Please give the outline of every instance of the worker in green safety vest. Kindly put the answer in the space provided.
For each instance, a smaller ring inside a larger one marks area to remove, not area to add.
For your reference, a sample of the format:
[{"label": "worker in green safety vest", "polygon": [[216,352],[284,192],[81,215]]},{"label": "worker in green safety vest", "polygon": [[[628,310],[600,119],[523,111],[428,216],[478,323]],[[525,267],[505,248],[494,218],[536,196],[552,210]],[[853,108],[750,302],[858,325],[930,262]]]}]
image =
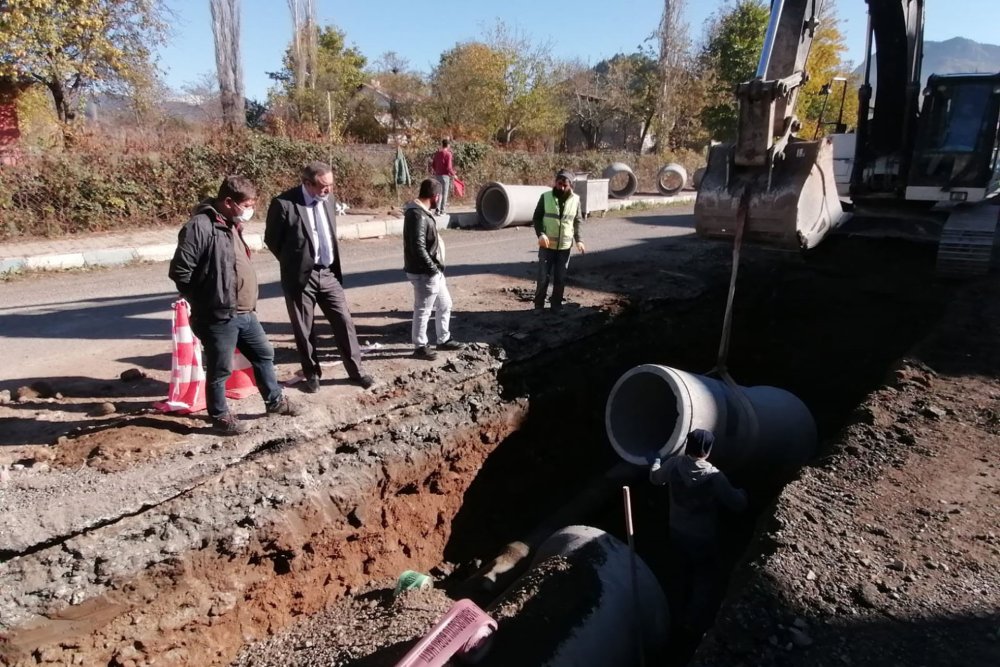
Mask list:
[{"label": "worker in green safety vest", "polygon": [[583,254],[586,250],[580,236],[582,217],[580,197],[572,191],[573,174],[564,168],[557,173],[552,191],[542,193],[533,216],[534,229],[538,238],[539,262],[534,307],[537,312],[543,310],[550,277],[553,284],[550,302],[552,312],[559,312],[562,307],[565,282],[571,251],[574,245]]}]

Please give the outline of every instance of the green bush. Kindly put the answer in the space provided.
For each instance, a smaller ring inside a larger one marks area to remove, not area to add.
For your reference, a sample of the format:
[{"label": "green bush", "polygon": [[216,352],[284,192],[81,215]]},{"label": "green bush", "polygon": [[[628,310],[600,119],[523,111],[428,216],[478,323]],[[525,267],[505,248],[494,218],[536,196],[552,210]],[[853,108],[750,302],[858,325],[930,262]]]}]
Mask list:
[{"label": "green bush", "polygon": [[[25,157],[18,165],[0,168],[0,238],[55,236],[82,232],[140,228],[155,225],[180,225],[197,202],[214,194],[223,175],[240,172],[258,186],[258,208],[265,209],[269,198],[297,183],[302,164],[317,159],[332,163],[337,196],[355,209],[389,209],[414,196],[434,147],[412,147],[405,150],[415,182],[413,187],[395,189],[392,176],[393,150],[386,146],[338,146],[253,132],[221,137],[200,144],[182,139],[184,135],[161,138],[158,145],[114,147],[94,142],[65,151]],[[478,189],[487,182],[498,181],[513,184],[550,184],[557,169],[564,168],[598,177],[610,162],[621,161],[631,164],[639,180],[640,191],[655,192],[655,174],[664,163],[675,161],[686,165],[690,175],[704,160],[696,152],[664,156],[637,156],[623,152],[595,152],[576,154],[533,153],[503,150],[481,142],[456,142],[454,146],[456,169],[467,186],[466,197],[455,202],[471,204]]]}]

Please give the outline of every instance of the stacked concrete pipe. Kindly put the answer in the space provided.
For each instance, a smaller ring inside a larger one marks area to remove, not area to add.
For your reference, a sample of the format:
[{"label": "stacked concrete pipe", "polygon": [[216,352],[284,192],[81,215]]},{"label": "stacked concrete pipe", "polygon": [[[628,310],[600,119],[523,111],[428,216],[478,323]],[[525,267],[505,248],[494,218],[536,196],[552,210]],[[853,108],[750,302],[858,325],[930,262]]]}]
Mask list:
[{"label": "stacked concrete pipe", "polygon": [[[637,178],[632,170],[627,164],[620,162],[616,162],[608,166],[603,173],[603,178],[609,179],[609,196],[620,199],[631,197],[636,191],[638,187],[638,183]],[[619,188],[614,188],[612,184],[615,182],[615,178],[622,175],[626,177],[625,184]]]},{"label": "stacked concrete pipe", "polygon": [[509,185],[498,182],[489,182],[482,186],[477,194],[476,203],[477,213],[483,227],[493,229],[526,224],[530,224],[535,209],[542,194],[550,190],[550,186]]},{"label": "stacked concrete pipe", "polygon": [[684,166],[677,163],[670,163],[661,168],[657,176],[657,188],[660,193],[665,196],[672,196],[678,194],[685,186],[687,182],[687,172]]},{"label": "stacked concrete pipe", "polygon": [[[489,655],[478,664],[485,666],[537,665],[547,667],[569,667],[625,665],[639,665],[639,636],[645,656],[661,655],[666,645],[669,618],[666,598],[654,574],[640,558],[635,558],[636,588],[632,587],[630,550],[624,543],[597,528],[575,525],[557,531],[540,546],[531,568],[489,607],[489,612],[499,623]],[[636,634],[636,622],[642,632]]]},{"label": "stacked concrete pipe", "polygon": [[689,373],[665,366],[648,364],[636,367],[625,373],[612,388],[606,406],[605,421],[607,434],[614,449],[624,460],[637,465],[647,465],[655,457],[665,459],[682,451],[688,433],[695,428],[708,429],[716,435],[711,461],[725,470],[789,470],[799,467],[809,460],[817,447],[817,433],[814,419],[806,406],[790,392],[771,386],[739,387],[714,378]]}]

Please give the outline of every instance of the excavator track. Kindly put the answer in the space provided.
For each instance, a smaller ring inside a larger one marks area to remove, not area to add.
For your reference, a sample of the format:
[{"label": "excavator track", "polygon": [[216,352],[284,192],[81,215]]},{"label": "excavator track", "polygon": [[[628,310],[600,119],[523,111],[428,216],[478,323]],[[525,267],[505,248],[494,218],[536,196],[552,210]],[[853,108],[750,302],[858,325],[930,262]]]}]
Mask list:
[{"label": "excavator track", "polygon": [[940,276],[968,277],[988,274],[991,269],[995,252],[994,248],[1000,244],[1000,207],[989,202],[982,203],[956,209],[948,218],[942,231],[938,247],[936,271]]}]

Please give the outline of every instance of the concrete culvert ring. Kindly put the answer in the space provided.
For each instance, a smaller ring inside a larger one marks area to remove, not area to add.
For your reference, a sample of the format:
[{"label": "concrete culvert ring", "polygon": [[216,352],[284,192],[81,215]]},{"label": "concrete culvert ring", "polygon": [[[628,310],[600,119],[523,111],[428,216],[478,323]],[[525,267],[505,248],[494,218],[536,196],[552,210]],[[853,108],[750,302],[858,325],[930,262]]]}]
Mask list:
[{"label": "concrete culvert ring", "polygon": [[701,167],[696,169],[692,177],[692,184],[695,189],[699,189],[705,173],[706,169],[705,167]]},{"label": "concrete culvert ring", "polygon": [[677,396],[679,389],[669,373],[654,365],[644,365],[635,368],[623,375],[611,390],[606,407],[605,417],[607,433],[612,446],[624,460],[637,464],[643,464],[673,441],[679,441],[681,415]]},{"label": "concrete culvert ring", "polygon": [[480,217],[485,227],[492,229],[498,229],[505,226],[509,220],[510,210],[510,203],[502,188],[494,187],[486,187],[479,197],[479,205]]},{"label": "concrete culvert ring", "polygon": [[635,193],[638,187],[638,182],[633,170],[626,164],[619,161],[608,166],[603,173],[603,178],[609,179],[609,194],[611,197],[621,199],[630,197]]},{"label": "concrete culvert ring", "polygon": [[680,192],[685,186],[687,182],[687,174],[686,170],[682,165],[675,163],[670,163],[661,168],[657,176],[657,189],[662,195],[671,196]]}]

